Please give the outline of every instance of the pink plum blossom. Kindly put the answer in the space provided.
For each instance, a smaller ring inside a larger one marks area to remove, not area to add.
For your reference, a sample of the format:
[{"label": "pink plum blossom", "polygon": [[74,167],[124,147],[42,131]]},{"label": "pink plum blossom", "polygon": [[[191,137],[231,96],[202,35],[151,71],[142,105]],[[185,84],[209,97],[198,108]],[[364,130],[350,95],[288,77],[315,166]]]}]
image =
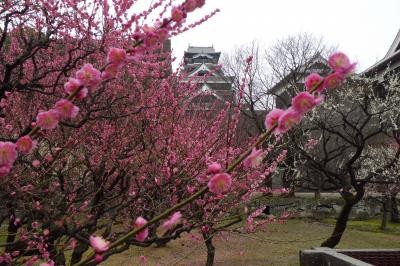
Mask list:
[{"label": "pink plum blossom", "polygon": [[104,80],[116,77],[117,74],[119,70],[120,66],[116,64],[109,64],[109,66],[108,64],[103,72],[102,71],[101,78]]},{"label": "pink plum blossom", "polygon": [[301,92],[292,99],[292,108],[296,111],[300,113],[304,113],[309,111],[314,107],[322,102],[323,98],[324,97],[316,97],[313,95],[307,92]]},{"label": "pink plum blossom", "polygon": [[59,122],[59,114],[56,110],[52,109],[48,110],[50,111],[45,111],[39,112],[39,113],[36,118],[37,126],[38,126],[43,129],[49,129],[47,130],[53,129],[57,127]]},{"label": "pink plum blossom", "polygon": [[338,52],[331,54],[328,60],[328,64],[331,69],[344,75],[347,75],[351,73],[354,69],[356,65],[356,63],[351,63],[347,55],[341,52]]},{"label": "pink plum blossom", "polygon": [[149,46],[154,46],[159,40],[159,35],[154,32],[148,32],[147,34],[146,32],[146,37],[144,38],[144,42],[146,46],[151,47]]},{"label": "pink plum blossom", "polygon": [[338,72],[336,72],[331,74],[326,77],[324,83],[324,87],[329,88],[327,89],[332,89],[337,87],[341,85],[344,81],[344,75]]},{"label": "pink plum blossom", "polygon": [[139,256],[139,259],[140,263],[145,263],[147,261],[147,257],[143,255]]},{"label": "pink plum blossom", "polygon": [[200,8],[204,6],[205,2],[205,0],[197,0],[197,7]]},{"label": "pink plum blossom", "polygon": [[0,108],[4,108],[8,106],[8,104],[6,99],[1,99],[0,102]]},{"label": "pink plum blossom", "polygon": [[171,11],[171,18],[174,22],[179,23],[185,18],[185,14],[183,10],[179,7],[173,7]]},{"label": "pink plum blossom", "polygon": [[11,253],[4,253],[3,256],[0,256],[0,263],[3,263],[4,262],[9,265],[12,263],[12,258],[10,254]]},{"label": "pink plum blossom", "polygon": [[36,168],[38,168],[40,165],[41,164],[39,160],[36,160],[32,161],[32,166]]},{"label": "pink plum blossom", "polygon": [[243,160],[243,165],[247,168],[255,168],[259,166],[262,162],[264,155],[264,153],[262,149],[259,149],[253,148],[252,151],[249,156],[248,155],[244,161]]},{"label": "pink plum blossom", "polygon": [[26,155],[26,154],[30,153],[31,150],[34,149],[37,143],[37,141],[32,140],[32,139],[29,135],[25,135],[17,140],[16,145],[18,150],[22,153]]},{"label": "pink plum blossom", "polygon": [[[147,228],[145,228],[145,229],[136,234],[136,239],[141,242],[142,242],[147,238],[149,233],[149,229]],[[144,226],[147,222],[147,220],[142,217],[138,217],[135,222],[134,225],[135,228],[138,228]]]},{"label": "pink plum blossom", "polygon": [[42,266],[54,266],[55,264],[53,260],[51,260],[47,262],[43,262],[38,265]]},{"label": "pink plum blossom", "polygon": [[230,188],[232,183],[232,179],[230,175],[226,173],[220,173],[213,176],[208,183],[208,187],[211,192],[218,194],[220,194],[226,191]]},{"label": "pink plum blossom", "polygon": [[302,114],[291,108],[290,108],[284,112],[280,117],[279,120],[279,124],[278,129],[280,133],[284,133],[286,132],[292,127],[300,122],[302,117]]},{"label": "pink plum blossom", "polygon": [[110,64],[114,64],[118,66],[123,64],[126,62],[127,58],[127,54],[125,50],[124,49],[116,48],[110,48],[110,49],[107,56],[107,62]]},{"label": "pink plum blossom", "polygon": [[76,106],[71,102],[70,101],[65,99],[62,99],[55,103],[54,109],[59,113],[59,117],[62,119],[72,119],[76,117],[79,111],[79,107]]},{"label": "pink plum blossom", "polygon": [[218,163],[214,162],[208,165],[208,171],[206,172],[213,174],[219,173],[222,169],[221,165]]},{"label": "pink plum blossom", "polygon": [[38,226],[40,226],[38,222],[34,221],[36,222],[32,222],[31,227],[32,225],[32,228],[36,229],[40,227]]},{"label": "pink plum blossom", "polygon": [[162,228],[166,229],[164,230],[168,230],[170,229],[180,221],[180,220],[182,216],[180,211],[176,212],[172,215],[171,215],[169,219],[165,221],[162,225]]},{"label": "pink plum blossom", "polygon": [[[0,166],[3,167],[7,167],[11,168],[17,158],[17,145],[11,142],[4,142],[0,141]],[[3,169],[3,173],[5,170],[6,169]]]},{"label": "pink plum blossom", "polygon": [[305,86],[307,89],[309,91],[313,89],[318,92],[322,92],[324,88],[323,77],[316,73],[312,73],[306,77],[305,82]]},{"label": "pink plum blossom", "polygon": [[25,262],[25,266],[30,266],[34,264],[34,263],[38,261],[38,257],[36,255],[30,258],[30,259]]},{"label": "pink plum blossom", "polygon": [[73,249],[75,249],[78,243],[78,241],[74,238],[72,238],[70,242],[70,245],[69,246]]},{"label": "pink plum blossom", "polygon": [[197,0],[187,0],[185,3],[185,11],[187,12],[191,12],[193,11],[198,7]]},{"label": "pink plum blossom", "polygon": [[101,81],[101,75],[100,71],[94,68],[92,64],[88,63],[86,63],[81,69],[76,72],[76,78],[86,87],[93,88],[97,86]]},{"label": "pink plum blossom", "polygon": [[95,251],[97,253],[101,253],[99,254],[106,252],[109,248],[110,242],[106,240],[99,236],[97,236],[92,235],[89,239],[90,244]]},{"label": "pink plum blossom", "polygon": [[[73,94],[74,92],[83,86],[82,82],[80,80],[73,78],[70,77],[68,81],[64,85],[65,92],[69,95]],[[80,100],[81,100],[85,98],[87,96],[88,90],[87,88],[83,88],[77,93],[76,98]]]},{"label": "pink plum blossom", "polygon": [[0,177],[3,177],[9,174],[11,170],[11,167],[7,165],[3,166],[0,166]]},{"label": "pink plum blossom", "polygon": [[53,156],[49,153],[45,155],[44,159],[48,162],[54,161],[52,160],[54,159]]},{"label": "pink plum blossom", "polygon": [[[278,123],[279,119],[281,116],[285,111],[281,109],[276,108],[276,109],[271,110],[267,115],[265,119],[265,126],[267,129],[271,129],[274,125]],[[277,132],[276,130],[275,132]]]},{"label": "pink plum blossom", "polygon": [[97,253],[95,256],[95,259],[96,263],[99,263],[103,261],[104,259],[102,255]]}]

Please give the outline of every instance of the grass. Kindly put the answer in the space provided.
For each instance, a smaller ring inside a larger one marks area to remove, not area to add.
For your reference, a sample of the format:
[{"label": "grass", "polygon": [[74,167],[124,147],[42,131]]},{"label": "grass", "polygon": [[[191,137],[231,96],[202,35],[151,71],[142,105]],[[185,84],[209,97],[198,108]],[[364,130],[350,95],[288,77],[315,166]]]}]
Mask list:
[{"label": "grass", "polygon": [[[347,226],[347,228],[361,230],[359,231],[377,232],[391,234],[400,235],[400,224],[390,223],[387,224],[387,229],[385,230],[381,230],[380,228],[381,224],[381,220],[379,219],[373,219],[369,220],[356,220],[348,221]],[[326,219],[325,222],[329,224],[335,224],[335,220],[333,219]]]},{"label": "grass", "polygon": [[[216,252],[215,265],[220,266],[284,265],[299,265],[298,258],[299,250],[316,247],[329,236],[333,229],[333,224],[291,219],[285,224],[274,224],[266,226],[263,230],[254,234],[240,234],[226,233],[222,236],[215,239]],[[102,264],[112,266],[129,266],[133,265],[160,266],[172,265],[185,266],[205,266],[206,252],[202,239],[197,240],[193,237],[199,237],[198,233],[193,236],[187,234],[182,238],[170,243],[165,247],[160,248],[152,247],[146,248],[132,247],[127,251],[111,258]],[[400,238],[397,233],[381,232],[375,229],[377,221],[369,222],[352,221],[337,248],[400,248]],[[147,256],[147,261],[143,263],[138,260],[140,255]],[[396,230],[400,230],[400,226],[395,226]],[[368,228],[373,228],[374,230],[368,232]]]}]

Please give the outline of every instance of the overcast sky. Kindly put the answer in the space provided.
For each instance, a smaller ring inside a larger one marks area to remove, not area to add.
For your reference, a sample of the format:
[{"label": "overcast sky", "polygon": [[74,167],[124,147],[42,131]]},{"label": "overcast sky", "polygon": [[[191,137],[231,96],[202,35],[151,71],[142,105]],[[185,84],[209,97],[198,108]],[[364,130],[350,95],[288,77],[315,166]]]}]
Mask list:
[{"label": "overcast sky", "polygon": [[196,46],[206,46],[213,45],[216,50],[223,52],[231,51],[236,46],[249,43],[253,40],[257,40],[266,48],[280,39],[292,34],[303,32],[311,33],[324,38],[327,43],[338,46],[340,50],[346,53],[354,60],[358,61],[358,72],[370,66],[385,55],[400,28],[400,0],[338,0],[334,1],[320,0],[279,0],[275,1],[263,0],[207,0],[204,8],[195,12],[195,16],[189,17],[189,21],[194,21],[194,17],[204,15],[219,7],[222,11],[207,22],[192,30],[172,39],[172,47],[176,56],[180,59],[188,45]]}]

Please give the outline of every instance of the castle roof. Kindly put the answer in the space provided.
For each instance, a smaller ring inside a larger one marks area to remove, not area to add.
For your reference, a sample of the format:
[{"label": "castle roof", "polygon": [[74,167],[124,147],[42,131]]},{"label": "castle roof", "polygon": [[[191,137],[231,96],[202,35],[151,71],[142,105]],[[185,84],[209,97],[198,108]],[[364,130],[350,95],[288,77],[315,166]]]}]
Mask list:
[{"label": "castle roof", "polygon": [[189,46],[186,52],[187,53],[201,54],[216,53],[214,47],[212,46],[207,46],[203,47],[197,46]]},{"label": "castle roof", "polygon": [[380,71],[384,70],[388,67],[392,66],[397,65],[400,60],[400,30],[399,30],[385,57],[364,71],[362,74],[367,75],[367,76],[372,75]]}]

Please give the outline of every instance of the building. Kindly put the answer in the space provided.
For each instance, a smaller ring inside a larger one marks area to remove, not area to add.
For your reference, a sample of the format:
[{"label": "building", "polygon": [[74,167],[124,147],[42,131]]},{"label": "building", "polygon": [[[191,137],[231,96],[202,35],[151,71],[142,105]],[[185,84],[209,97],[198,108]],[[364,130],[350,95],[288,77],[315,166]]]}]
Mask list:
[{"label": "building", "polygon": [[187,76],[184,82],[189,82],[197,85],[199,90],[202,92],[193,100],[196,107],[203,110],[207,110],[223,106],[227,102],[234,102],[235,98],[234,90],[232,89],[233,77],[225,76],[219,65],[219,61],[221,53],[215,51],[214,47],[210,46],[205,47],[193,46],[189,46],[187,50],[184,54],[184,68],[183,70]]},{"label": "building", "polygon": [[393,73],[400,73],[400,28],[394,40],[384,58],[379,61],[367,69],[361,74],[366,76],[371,77],[375,76],[380,82],[384,81],[385,77],[388,73],[388,72]]},{"label": "building", "polygon": [[400,30],[399,30],[393,42],[385,56],[379,61],[361,73],[361,75],[370,78],[375,79],[376,85],[376,91],[379,96],[384,97],[386,96],[386,88],[388,84],[388,80],[390,76],[395,75],[400,75]]},{"label": "building", "polygon": [[291,103],[291,98],[295,96],[299,91],[304,91],[304,85],[305,79],[310,73],[314,72],[319,73],[323,75],[329,73],[329,68],[327,65],[327,60],[320,55],[318,53],[315,57],[310,60],[305,64],[298,67],[299,70],[293,71],[286,75],[283,79],[278,82],[269,90],[269,94],[275,96],[275,106],[278,108],[285,109],[289,107]]},{"label": "building", "polygon": [[[236,106],[236,93],[233,87],[234,77],[225,75],[219,64],[221,53],[215,51],[214,46],[207,46],[203,47],[197,46],[190,46],[184,53],[184,68],[183,70],[186,74],[185,82],[194,84],[198,87],[199,95],[194,98],[192,108],[198,111],[209,111],[216,113],[225,106],[228,101],[232,107]],[[243,104],[237,128],[237,132],[235,140],[237,144],[246,143],[248,137],[253,137],[259,135],[263,130],[263,122],[265,115],[265,110],[259,110],[251,113]]]}]

